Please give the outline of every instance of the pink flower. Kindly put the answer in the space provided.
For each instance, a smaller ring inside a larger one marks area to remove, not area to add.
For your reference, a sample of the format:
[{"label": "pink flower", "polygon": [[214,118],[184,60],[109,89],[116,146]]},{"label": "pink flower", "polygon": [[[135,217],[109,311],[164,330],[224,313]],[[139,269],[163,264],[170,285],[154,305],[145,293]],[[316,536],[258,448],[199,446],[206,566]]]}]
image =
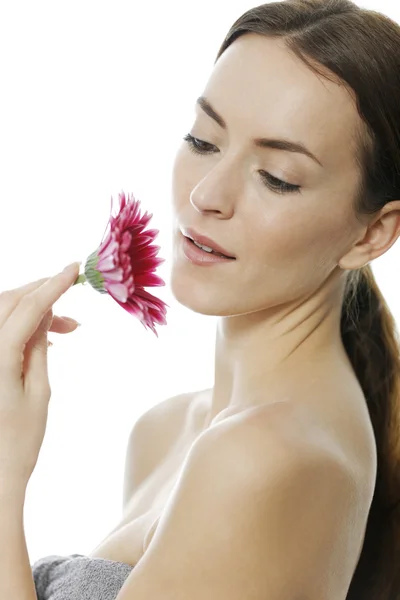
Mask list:
[{"label": "pink flower", "polygon": [[144,290],[144,287],[155,286],[164,286],[165,282],[153,273],[157,266],[166,260],[161,258],[155,258],[160,247],[152,244],[160,230],[155,229],[143,231],[153,215],[146,212],[142,217],[140,213],[140,201],[135,199],[132,194],[126,201],[124,191],[119,195],[120,205],[117,215],[113,217],[113,200],[111,196],[111,205],[110,218],[106,228],[111,228],[104,240],[105,233],[98,249],[87,258],[83,273],[78,277],[74,285],[88,281],[92,287],[101,293],[107,293],[122,307],[140,320],[144,327],[148,327],[158,336],[154,324],[166,325],[166,309],[169,305]]}]

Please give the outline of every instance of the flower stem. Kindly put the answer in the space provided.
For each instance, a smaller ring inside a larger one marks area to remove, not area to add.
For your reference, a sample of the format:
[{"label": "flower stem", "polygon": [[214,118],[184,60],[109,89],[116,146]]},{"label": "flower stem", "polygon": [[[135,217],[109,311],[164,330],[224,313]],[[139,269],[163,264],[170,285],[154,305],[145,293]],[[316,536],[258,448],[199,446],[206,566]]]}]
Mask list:
[{"label": "flower stem", "polygon": [[87,281],[86,277],[84,273],[81,273],[73,284],[74,285],[80,284],[81,283],[85,283]]}]

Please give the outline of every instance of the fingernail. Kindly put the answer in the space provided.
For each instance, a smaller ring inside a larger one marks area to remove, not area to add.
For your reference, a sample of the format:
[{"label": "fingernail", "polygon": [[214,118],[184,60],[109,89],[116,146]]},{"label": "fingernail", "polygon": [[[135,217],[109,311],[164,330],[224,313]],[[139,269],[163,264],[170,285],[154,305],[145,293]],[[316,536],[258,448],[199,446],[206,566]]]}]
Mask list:
[{"label": "fingernail", "polygon": [[69,317],[66,317],[62,316],[61,318],[65,321],[69,322],[73,324],[76,324],[77,326],[81,326],[81,323],[80,323],[74,319]]},{"label": "fingernail", "polygon": [[67,272],[76,270],[76,267],[81,265],[83,263],[80,261],[74,261],[74,262],[68,265],[64,268],[62,272]]}]

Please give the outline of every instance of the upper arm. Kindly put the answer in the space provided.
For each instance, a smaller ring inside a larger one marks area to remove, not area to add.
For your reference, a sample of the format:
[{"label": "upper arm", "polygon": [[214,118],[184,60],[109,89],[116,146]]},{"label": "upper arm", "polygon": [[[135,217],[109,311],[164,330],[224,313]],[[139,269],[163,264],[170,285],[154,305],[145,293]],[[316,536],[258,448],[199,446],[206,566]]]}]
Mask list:
[{"label": "upper arm", "polygon": [[194,393],[184,393],[169,398],[155,405],[139,417],[135,423],[129,435],[126,452],[123,491],[123,507],[126,508],[134,492],[159,463],[161,457],[164,456],[176,438],[177,432],[186,408]]},{"label": "upper arm", "polygon": [[116,600],[143,600],[150,597],[154,600],[182,600],[189,597],[193,600],[261,600],[291,600],[298,598],[329,600],[338,598],[352,571],[352,521],[354,514],[354,481],[341,462],[325,450],[318,454],[310,452],[305,442],[303,447],[292,448],[266,440],[260,445],[258,437],[247,431],[233,436],[227,429],[219,436],[210,430],[194,445],[148,549],[124,585]]}]

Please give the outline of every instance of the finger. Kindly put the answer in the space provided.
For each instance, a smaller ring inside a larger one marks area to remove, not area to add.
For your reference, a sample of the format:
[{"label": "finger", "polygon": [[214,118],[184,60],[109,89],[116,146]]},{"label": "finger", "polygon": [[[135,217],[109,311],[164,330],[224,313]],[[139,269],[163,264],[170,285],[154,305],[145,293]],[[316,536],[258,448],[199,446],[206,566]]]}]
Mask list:
[{"label": "finger", "polygon": [[[51,319],[50,327],[44,327],[46,324],[43,319],[38,329],[25,346],[24,355],[23,374],[24,372],[24,388],[28,393],[32,393],[32,386],[29,374],[31,372],[35,373],[38,371],[39,365],[35,368],[35,365],[32,366],[32,352],[38,348],[42,348],[42,353],[46,353],[47,348],[53,345],[53,343],[47,339],[46,331],[51,331],[64,334],[74,331],[79,325],[76,321],[72,319],[68,321],[63,319],[70,318],[64,317],[53,316],[51,309],[47,314]],[[45,384],[49,384],[48,379],[47,360],[41,370],[45,378],[47,373],[47,382],[45,379]]]},{"label": "finger", "polygon": [[6,290],[0,293],[0,329],[13,311],[15,307],[25,294],[33,292],[50,278],[46,277],[11,290]]},{"label": "finger", "polygon": [[22,297],[26,292],[29,292],[35,289],[46,281],[52,277],[50,276],[47,277],[38,279],[38,280],[28,283],[18,287],[11,290],[4,290],[0,293],[5,294],[12,294],[18,296],[18,295]]},{"label": "finger", "polygon": [[64,320],[64,317],[54,316],[53,321],[49,328],[48,332],[54,332],[62,334],[68,333],[73,331],[80,325],[74,320]]},{"label": "finger", "polygon": [[[72,331],[77,328],[79,324],[75,320],[65,321],[62,317],[54,317],[51,308],[45,315],[36,331],[25,346],[24,357],[24,365],[23,369],[24,375],[24,390],[28,397],[41,403],[46,399],[50,399],[50,395],[51,391],[49,377],[47,355],[48,347],[53,345],[47,338],[48,332],[54,323],[54,319],[56,318],[60,324],[55,330],[60,333],[67,333]],[[49,330],[49,320],[51,325]]]},{"label": "finger", "polygon": [[66,271],[62,272],[47,280],[41,285],[33,291],[23,296],[20,300],[9,317],[0,329],[0,354],[8,354],[7,364],[10,369],[15,360],[14,369],[15,375],[20,367],[21,353],[25,345],[29,340],[38,328],[44,316],[52,306],[60,297],[64,293],[69,289],[76,279],[79,269],[79,264],[74,262]]},{"label": "finger", "polygon": [[24,391],[28,398],[41,403],[50,399],[50,384],[49,380],[47,356],[48,345],[47,332],[49,324],[49,320],[52,319],[52,313],[50,309],[44,316],[37,329],[25,345],[23,365],[23,381]]}]

